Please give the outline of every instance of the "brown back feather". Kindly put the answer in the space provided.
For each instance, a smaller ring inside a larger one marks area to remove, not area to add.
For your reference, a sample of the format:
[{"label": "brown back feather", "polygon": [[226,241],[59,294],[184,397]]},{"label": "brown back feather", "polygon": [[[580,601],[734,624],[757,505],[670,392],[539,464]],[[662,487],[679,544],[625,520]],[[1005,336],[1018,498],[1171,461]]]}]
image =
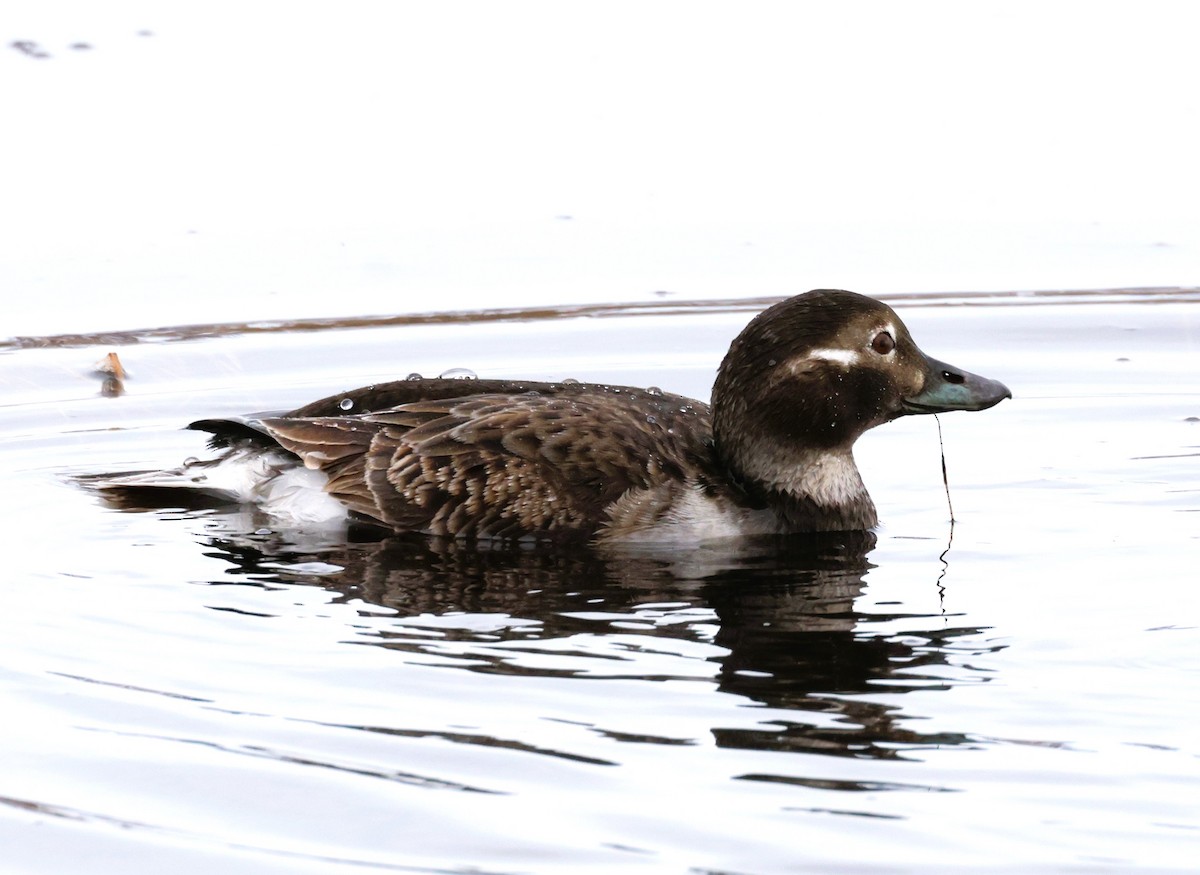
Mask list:
[{"label": "brown back feather", "polygon": [[628,492],[653,489],[683,479],[711,480],[711,440],[707,406],[679,396],[647,393],[622,387],[572,385],[569,391],[544,394],[527,392],[420,399],[386,410],[354,416],[286,416],[261,420],[261,427],[284,447],[329,476],[328,491],[355,512],[396,528],[451,536],[515,537],[526,534],[589,535],[608,521],[606,509]]}]

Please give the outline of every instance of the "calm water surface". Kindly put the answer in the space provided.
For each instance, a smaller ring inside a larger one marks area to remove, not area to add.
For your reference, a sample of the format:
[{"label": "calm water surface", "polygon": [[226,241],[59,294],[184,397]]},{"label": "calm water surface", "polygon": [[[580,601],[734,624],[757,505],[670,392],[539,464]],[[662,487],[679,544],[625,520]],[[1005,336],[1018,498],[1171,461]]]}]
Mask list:
[{"label": "calm water surface", "polygon": [[[565,312],[527,320],[161,335],[139,344],[90,340],[0,345],[0,447],[6,571],[0,593],[0,845],[9,872],[722,872],[1195,871],[1200,848],[1200,342],[1200,298],[1184,295],[900,301],[902,314],[927,353],[1008,382],[1016,397],[990,412],[941,418],[957,525],[949,526],[934,419],[900,420],[859,443],[860,463],[885,523],[874,536],[637,554],[494,548],[403,538],[361,542],[326,532],[278,531],[250,512],[134,511],[111,508],[70,479],[77,474],[172,465],[201,451],[203,437],[178,428],[193,418],[286,407],[369,382],[466,366],[484,376],[613,380],[706,398],[721,354],[751,312],[720,305],[591,317]],[[91,366],[115,350],[129,371],[122,396],[104,397]]]}]

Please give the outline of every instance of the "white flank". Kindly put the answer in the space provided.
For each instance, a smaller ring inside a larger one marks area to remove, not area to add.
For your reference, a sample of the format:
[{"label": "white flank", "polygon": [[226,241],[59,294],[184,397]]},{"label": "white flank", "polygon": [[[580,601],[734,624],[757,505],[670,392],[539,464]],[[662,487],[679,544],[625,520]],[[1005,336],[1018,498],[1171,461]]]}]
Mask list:
[{"label": "white flank", "polygon": [[281,450],[241,449],[229,453],[217,462],[189,462],[176,469],[113,477],[105,485],[119,487],[151,487],[199,491],[238,503],[257,506],[266,513],[292,524],[325,524],[346,520],[346,508],[323,490],[328,480],[325,473],[303,467],[294,456]]},{"label": "white flank", "polygon": [[261,484],[258,489],[260,496],[256,501],[263,510],[275,517],[295,523],[337,523],[347,519],[347,508],[323,490],[328,480],[324,473],[304,467],[294,466],[282,471],[276,476]]}]

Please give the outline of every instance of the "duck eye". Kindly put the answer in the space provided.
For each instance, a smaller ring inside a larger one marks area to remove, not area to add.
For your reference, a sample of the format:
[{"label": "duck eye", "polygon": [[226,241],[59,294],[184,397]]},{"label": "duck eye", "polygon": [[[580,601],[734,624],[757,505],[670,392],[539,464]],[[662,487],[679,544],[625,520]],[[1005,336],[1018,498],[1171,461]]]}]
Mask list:
[{"label": "duck eye", "polygon": [[896,345],[895,341],[891,334],[887,332],[881,332],[874,337],[871,343],[871,348],[877,353],[881,355],[885,355],[893,351]]}]

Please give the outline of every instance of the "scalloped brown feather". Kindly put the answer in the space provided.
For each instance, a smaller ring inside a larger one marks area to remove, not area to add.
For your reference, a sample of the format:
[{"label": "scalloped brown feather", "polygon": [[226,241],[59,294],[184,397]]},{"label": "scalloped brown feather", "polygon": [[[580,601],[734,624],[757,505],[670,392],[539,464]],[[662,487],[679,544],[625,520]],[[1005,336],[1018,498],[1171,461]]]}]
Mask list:
[{"label": "scalloped brown feather", "polygon": [[[521,384],[522,392],[421,399],[387,410],[351,416],[284,416],[260,420],[263,431],[329,478],[328,492],[358,514],[397,529],[452,536],[517,537],[525,534],[591,536],[604,527],[621,524],[612,510],[641,523],[663,512],[682,481],[714,481],[708,407],[683,397],[584,384]],[[434,395],[440,387],[462,390],[461,381],[421,381],[408,390]]]}]

